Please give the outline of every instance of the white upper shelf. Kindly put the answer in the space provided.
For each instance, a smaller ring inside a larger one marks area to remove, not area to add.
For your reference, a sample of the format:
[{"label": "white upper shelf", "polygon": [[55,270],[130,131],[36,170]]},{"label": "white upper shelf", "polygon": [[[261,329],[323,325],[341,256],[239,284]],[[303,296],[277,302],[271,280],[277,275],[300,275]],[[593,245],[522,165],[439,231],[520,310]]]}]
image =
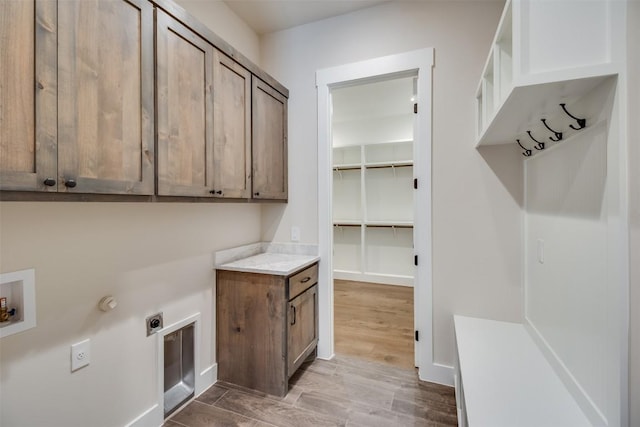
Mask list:
[{"label": "white upper shelf", "polygon": [[476,126],[477,146],[513,143],[529,130],[546,136],[540,126],[540,119],[560,118],[563,113],[558,104],[563,103],[571,107],[609,77],[616,74],[623,63],[623,54],[613,41],[620,39],[618,32],[624,28],[625,10],[623,2],[612,0],[600,0],[585,2],[530,0],[507,0],[505,7],[481,76],[476,97],[477,122]]},{"label": "white upper shelf", "polygon": [[[516,139],[525,135],[527,130],[542,129],[540,119],[544,118],[548,119],[564,115],[559,104],[564,103],[570,105],[574,101],[581,98],[602,83],[609,75],[602,75],[565,81],[558,81],[515,87],[501,105],[478,140],[477,146],[515,143]],[[545,135],[554,135],[550,132],[544,131]],[[565,116],[566,121],[572,121],[569,117]],[[562,131],[566,126],[557,128]]]}]

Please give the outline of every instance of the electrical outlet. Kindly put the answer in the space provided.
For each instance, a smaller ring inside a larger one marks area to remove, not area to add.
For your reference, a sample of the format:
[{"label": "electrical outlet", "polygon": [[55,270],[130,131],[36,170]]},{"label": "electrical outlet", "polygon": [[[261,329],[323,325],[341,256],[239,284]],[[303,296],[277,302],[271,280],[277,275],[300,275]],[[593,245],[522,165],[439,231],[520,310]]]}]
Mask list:
[{"label": "electrical outlet", "polygon": [[71,373],[90,364],[90,339],[85,340],[71,346]]}]

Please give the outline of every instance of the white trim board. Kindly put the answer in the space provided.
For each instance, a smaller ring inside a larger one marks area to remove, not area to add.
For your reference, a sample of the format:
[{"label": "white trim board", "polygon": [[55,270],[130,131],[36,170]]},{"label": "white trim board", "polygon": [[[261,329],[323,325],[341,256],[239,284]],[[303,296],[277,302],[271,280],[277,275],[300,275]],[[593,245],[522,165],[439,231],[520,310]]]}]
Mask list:
[{"label": "white trim board", "polygon": [[[155,333],[157,358],[156,359],[157,382],[158,390],[156,393],[156,402],[152,406],[126,425],[126,427],[157,427],[163,425],[165,421],[164,416],[164,353],[163,348],[165,335],[170,334],[190,324],[194,323],[194,365],[197,373],[201,367],[200,354],[201,314],[198,312],[184,319],[167,326]],[[194,398],[201,394],[217,381],[217,363],[205,368],[195,375],[195,383]],[[184,402],[184,406],[194,399]],[[175,410],[174,414],[180,412]]]},{"label": "white trim board", "polygon": [[316,81],[318,100],[318,186],[319,254],[322,260],[319,270],[319,327],[318,357],[328,360],[334,356],[333,303],[333,279],[332,252],[333,245],[332,218],[332,164],[331,121],[331,89],[365,81],[370,82],[391,77],[417,76],[417,92],[418,112],[416,116],[414,136],[414,178],[418,178],[414,209],[421,214],[415,217],[414,248],[420,262],[416,269],[414,292],[416,327],[420,332],[421,339],[416,345],[419,379],[445,384],[453,385],[453,369],[434,363],[433,353],[432,296],[431,198],[432,70],[434,59],[434,48],[427,48],[324,69],[316,71]]},{"label": "white trim board", "polygon": [[339,270],[334,270],[333,275],[334,279],[364,282],[372,283],[395,286],[414,287],[414,278],[410,276],[401,276],[371,273],[367,273]]}]

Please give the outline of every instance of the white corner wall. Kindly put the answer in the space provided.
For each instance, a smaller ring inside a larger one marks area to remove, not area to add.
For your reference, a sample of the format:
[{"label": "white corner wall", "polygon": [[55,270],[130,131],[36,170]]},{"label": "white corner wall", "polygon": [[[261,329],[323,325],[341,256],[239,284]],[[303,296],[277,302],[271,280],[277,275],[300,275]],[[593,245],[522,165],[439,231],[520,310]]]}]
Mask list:
[{"label": "white corner wall", "polygon": [[640,115],[640,59],[640,24],[640,2],[630,0],[627,4],[627,29],[628,33],[627,42],[628,114],[629,155],[630,211],[630,291],[629,306],[630,310],[629,357],[630,364],[629,379],[630,391],[629,396],[630,418],[629,426],[640,426],[640,279],[640,225],[640,123],[637,119]]},{"label": "white corner wall", "polygon": [[473,95],[503,7],[503,2],[456,1],[452,2],[393,2],[263,36],[261,43],[262,66],[290,89],[289,110],[289,157],[290,161],[289,202],[287,206],[264,206],[263,211],[263,238],[288,242],[291,225],[301,226],[303,242],[318,243],[317,123],[315,73],[319,69],[429,47],[435,48],[435,65],[433,71],[433,254],[434,360],[438,363],[451,366],[454,358],[453,313],[520,322],[522,318],[521,277],[521,246],[522,162],[517,151],[509,147],[490,148],[480,151],[474,149],[474,130],[475,116]]},{"label": "white corner wall", "polygon": [[[215,320],[213,251],[260,241],[261,206],[257,204],[139,203],[0,202],[0,272],[9,272],[30,268],[35,268],[36,285],[37,327],[0,340],[0,425],[13,427],[52,426],[124,426],[147,412],[140,420],[141,424],[155,420],[157,399],[156,336],[146,337],[145,317],[162,310],[166,326],[200,312],[202,322],[198,374],[210,382],[215,376]],[[251,60],[257,61],[259,49],[257,36],[245,25],[237,24],[238,18],[227,13],[223,2],[178,1]],[[89,367],[70,373],[70,345],[91,338],[91,362]],[[100,312],[96,304],[104,295],[115,295],[119,305],[109,313]]]},{"label": "white corner wall", "polygon": [[185,9],[202,23],[209,27],[213,32],[224,40],[228,42],[237,50],[253,62],[259,66],[260,56],[259,36],[221,0],[173,0]]},{"label": "white corner wall", "polygon": [[564,141],[526,161],[525,270],[526,318],[544,347],[551,352],[581,391],[583,407],[588,406],[587,412],[597,425],[620,426],[620,328],[623,318],[619,304],[622,293],[622,284],[613,273],[617,266],[610,261],[612,252],[619,244],[617,230],[618,222],[612,219],[619,213],[620,168],[616,166],[621,143],[619,108],[616,96],[616,79],[611,77],[573,108],[579,110],[582,117],[588,117],[588,127]]}]

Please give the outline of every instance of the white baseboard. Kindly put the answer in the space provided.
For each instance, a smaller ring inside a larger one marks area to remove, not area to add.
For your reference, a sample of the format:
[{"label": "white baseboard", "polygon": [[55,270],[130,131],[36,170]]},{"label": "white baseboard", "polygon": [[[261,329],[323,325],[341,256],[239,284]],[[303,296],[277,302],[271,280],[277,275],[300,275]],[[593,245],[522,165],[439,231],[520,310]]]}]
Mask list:
[{"label": "white baseboard", "polygon": [[366,282],[390,285],[413,287],[414,283],[414,278],[410,276],[400,276],[371,273],[362,273],[338,270],[334,270],[333,275],[334,279]]},{"label": "white baseboard", "polygon": [[200,373],[200,380],[197,387],[195,391],[195,396],[199,396],[201,394],[209,388],[215,383],[217,382],[217,372],[218,374],[217,367],[218,369],[217,363],[213,364]]},{"label": "white baseboard", "polygon": [[418,375],[420,380],[449,386],[454,386],[454,368],[450,366],[442,365],[437,363],[433,363],[429,366],[425,367],[420,367],[418,371]]},{"label": "white baseboard", "polygon": [[163,411],[161,405],[156,403],[152,407],[148,409],[125,426],[126,427],[157,427],[163,424]]},{"label": "white baseboard", "polygon": [[[126,425],[125,427],[159,427],[165,422],[164,418],[163,401],[155,404]],[[210,387],[217,382],[217,362],[200,372],[200,379],[196,382],[198,386],[194,393],[195,397],[194,398],[200,395]]]}]

